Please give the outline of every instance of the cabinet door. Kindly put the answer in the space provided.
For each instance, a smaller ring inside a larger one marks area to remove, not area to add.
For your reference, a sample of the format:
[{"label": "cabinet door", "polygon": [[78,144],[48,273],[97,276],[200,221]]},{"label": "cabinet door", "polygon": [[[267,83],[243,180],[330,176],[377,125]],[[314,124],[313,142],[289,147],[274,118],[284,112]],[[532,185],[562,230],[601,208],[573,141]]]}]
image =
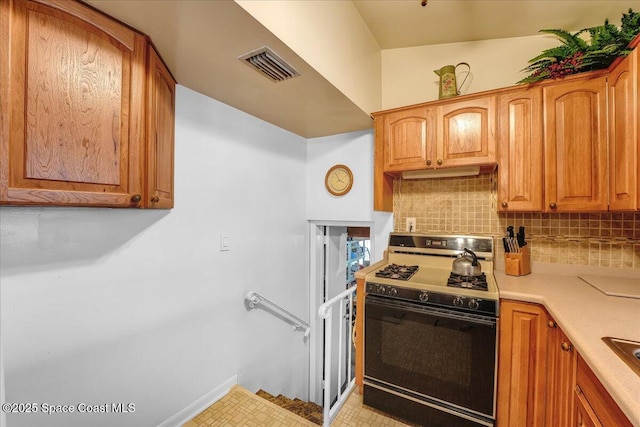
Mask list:
[{"label": "cabinet door", "polygon": [[547,400],[546,426],[571,426],[574,406],[574,390],[576,367],[576,361],[577,353],[569,340],[553,319],[549,318],[548,322],[549,330],[548,363],[547,386]]},{"label": "cabinet door", "polygon": [[456,166],[490,164],[496,163],[496,125],[497,97],[493,95],[459,102],[449,102],[438,106],[438,133],[437,156],[436,164],[444,166]]},{"label": "cabinet door", "polygon": [[383,118],[384,143],[385,149],[385,171],[402,171],[424,169],[436,163],[432,160],[435,156],[433,149],[433,141],[435,141],[435,110],[431,107],[418,107],[410,109],[405,109],[388,113]]},{"label": "cabinet door", "polygon": [[373,208],[377,211],[393,212],[393,196],[394,176],[384,172],[387,168],[386,150],[386,141],[387,137],[385,129],[385,115],[374,115],[374,132],[375,136],[374,141],[374,183]]},{"label": "cabinet door", "polygon": [[585,211],[607,211],[607,183],[606,179],[607,163],[607,154],[606,77],[594,77],[546,86],[543,90],[545,110],[544,120],[545,154],[545,211],[550,212]]},{"label": "cabinet door", "polygon": [[499,167],[498,196],[498,211],[542,211],[543,178],[542,147],[542,93],[540,88],[532,88],[499,95],[499,133],[498,160]]},{"label": "cabinet door", "polygon": [[[576,378],[576,393],[579,397],[575,405],[576,422],[577,426],[582,418],[584,425],[597,425],[597,422],[606,427],[631,427],[632,424],[619,407],[580,355],[577,356]],[[591,410],[583,413],[590,416],[580,415],[581,405]],[[592,424],[588,420],[595,420]]]},{"label": "cabinet door", "polygon": [[142,183],[141,151],[144,133],[144,90],[146,41],[144,37],[78,2],[47,0],[48,5],[24,0],[3,3],[3,8],[11,17],[5,42],[10,43],[8,75],[1,78],[9,79],[7,92],[3,92],[3,111],[9,124],[8,138],[2,140],[3,161],[0,176],[0,203],[105,206],[140,206]]},{"label": "cabinet door", "polygon": [[503,300],[500,305],[500,316],[497,405],[497,427],[528,426],[543,426],[545,421],[545,397],[547,362],[546,362],[548,339],[547,313],[540,305]]},{"label": "cabinet door", "polygon": [[147,158],[147,201],[146,206],[156,208],[173,208],[174,168],[174,134],[175,112],[175,81],[153,47],[152,47],[149,51],[149,100],[147,120],[148,125],[147,132],[148,141]]},{"label": "cabinet door", "polygon": [[591,407],[579,387],[577,387],[575,391],[575,399],[574,412],[575,422],[573,425],[576,427],[603,427],[592,408]]},{"label": "cabinet door", "polygon": [[613,69],[608,78],[609,112],[609,202],[610,210],[620,211],[625,210],[635,210],[637,206],[637,145],[636,126],[637,110],[634,104],[634,65],[631,57],[627,57],[617,66]]},{"label": "cabinet door", "polygon": [[[636,144],[640,144],[640,47],[637,43],[630,56],[634,91],[633,90],[634,95],[632,111],[632,118],[635,124],[634,133],[635,131]],[[640,188],[640,174],[636,172],[638,180],[636,184],[637,201],[636,205],[639,210],[640,208]],[[635,41],[640,43],[640,36],[636,36]],[[640,155],[640,147],[636,147],[638,155]],[[640,158],[635,160],[640,164]]]}]

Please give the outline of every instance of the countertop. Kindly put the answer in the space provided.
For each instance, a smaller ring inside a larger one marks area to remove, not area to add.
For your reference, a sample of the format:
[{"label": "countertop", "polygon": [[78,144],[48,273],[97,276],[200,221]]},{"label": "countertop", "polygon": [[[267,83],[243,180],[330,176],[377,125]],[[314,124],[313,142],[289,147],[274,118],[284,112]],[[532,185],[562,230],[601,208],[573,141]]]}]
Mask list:
[{"label": "countertop", "polygon": [[609,269],[580,269],[554,264],[539,264],[532,267],[532,274],[525,276],[508,276],[502,271],[494,271],[501,298],[542,304],[556,321],[578,351],[635,427],[640,425],[640,377],[630,368],[602,341],[602,337],[608,336],[636,341],[640,341],[640,299],[608,296],[577,277],[583,274],[606,276],[639,278],[638,273]]}]

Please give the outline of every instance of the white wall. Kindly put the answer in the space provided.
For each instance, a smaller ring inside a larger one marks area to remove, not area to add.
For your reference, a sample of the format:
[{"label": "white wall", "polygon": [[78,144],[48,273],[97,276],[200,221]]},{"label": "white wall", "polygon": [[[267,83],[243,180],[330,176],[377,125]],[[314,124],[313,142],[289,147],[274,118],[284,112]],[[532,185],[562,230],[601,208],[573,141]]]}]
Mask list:
[{"label": "white wall", "polygon": [[[135,403],[134,414],[8,415],[8,426],[156,426],[237,374],[240,383],[251,389],[261,387],[272,392],[305,397],[307,392],[307,343],[285,323],[260,310],[245,311],[242,298],[247,290],[257,291],[308,320],[307,255],[305,202],[306,140],[179,86],[177,92],[175,209],[166,211],[120,209],[0,207],[1,242],[1,317],[2,351],[7,401],[64,404]],[[219,234],[229,233],[231,251],[219,252]]]},{"label": "white wall", "polygon": [[380,47],[351,1],[339,0],[305,1],[254,0],[234,0],[242,7],[289,47],[365,112],[380,110],[381,94]]},{"label": "white wall", "polygon": [[[546,35],[424,46],[409,48],[382,50],[382,109],[387,109],[430,101],[438,99],[439,78],[433,71],[447,65],[455,65],[461,62],[467,62],[471,67],[471,75],[462,88],[462,94],[472,93],[511,86],[528,75],[520,71],[528,65],[528,60],[536,56],[546,49],[561,44],[557,38]],[[466,67],[461,66],[458,71],[466,71]],[[457,84],[462,83],[463,74]]]},{"label": "white wall", "polygon": [[[372,262],[382,259],[383,251],[387,248],[388,234],[393,228],[393,217],[391,213],[373,211],[373,166],[374,138],[372,129],[319,138],[309,139],[307,145],[307,207],[308,219],[316,221],[333,221],[337,223],[358,222],[371,222],[371,227],[373,245]],[[331,195],[325,188],[324,181],[327,170],[335,164],[345,164],[352,170],[354,181],[351,191],[344,196],[338,197]]]}]

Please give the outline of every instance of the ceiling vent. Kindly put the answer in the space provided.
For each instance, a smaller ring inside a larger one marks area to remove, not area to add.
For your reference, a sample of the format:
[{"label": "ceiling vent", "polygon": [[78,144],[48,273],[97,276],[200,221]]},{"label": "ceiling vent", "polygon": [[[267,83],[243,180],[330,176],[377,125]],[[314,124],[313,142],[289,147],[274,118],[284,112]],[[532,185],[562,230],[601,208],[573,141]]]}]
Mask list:
[{"label": "ceiling vent", "polygon": [[294,67],[287,63],[268,47],[264,46],[262,48],[252,51],[240,56],[239,59],[249,65],[253,68],[260,72],[266,77],[275,82],[283,81],[301,75]]}]

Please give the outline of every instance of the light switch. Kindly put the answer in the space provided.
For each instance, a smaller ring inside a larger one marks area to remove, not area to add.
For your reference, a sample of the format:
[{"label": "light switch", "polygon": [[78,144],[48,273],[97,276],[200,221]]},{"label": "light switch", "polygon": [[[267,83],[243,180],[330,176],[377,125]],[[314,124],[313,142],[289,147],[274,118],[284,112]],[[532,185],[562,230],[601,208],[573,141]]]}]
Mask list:
[{"label": "light switch", "polygon": [[220,237],[220,251],[227,251],[230,249],[229,246],[229,238],[228,234],[221,234]]}]

